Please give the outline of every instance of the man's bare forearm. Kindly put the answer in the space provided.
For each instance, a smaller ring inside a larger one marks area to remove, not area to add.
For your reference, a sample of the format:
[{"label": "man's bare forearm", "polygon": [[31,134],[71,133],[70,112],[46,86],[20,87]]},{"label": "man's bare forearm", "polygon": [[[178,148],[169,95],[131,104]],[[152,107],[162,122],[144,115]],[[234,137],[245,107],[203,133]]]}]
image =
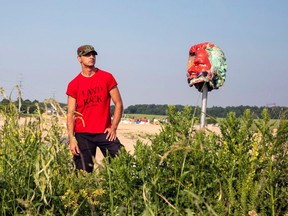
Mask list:
[{"label": "man's bare forearm", "polygon": [[67,105],[68,103],[67,120],[67,128],[69,140],[73,140],[72,139],[74,136],[75,118],[74,118],[75,116],[76,100],[76,99],[70,96],[68,96],[68,101]]},{"label": "man's bare forearm", "polygon": [[68,135],[69,139],[72,139],[74,136],[74,127],[75,125],[74,114],[68,114],[67,117],[67,127]]},{"label": "man's bare forearm", "polygon": [[121,103],[117,104],[116,103],[113,117],[112,125],[111,128],[117,129],[118,126],[121,120],[123,109],[123,104]]}]

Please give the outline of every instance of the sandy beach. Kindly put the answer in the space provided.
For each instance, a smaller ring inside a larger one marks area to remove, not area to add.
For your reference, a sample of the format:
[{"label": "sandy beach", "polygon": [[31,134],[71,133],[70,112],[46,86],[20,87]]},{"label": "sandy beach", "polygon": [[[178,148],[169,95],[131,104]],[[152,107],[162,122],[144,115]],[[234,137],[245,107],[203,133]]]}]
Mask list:
[{"label": "sandy beach", "polygon": [[[150,144],[149,135],[154,135],[160,132],[162,129],[161,125],[157,124],[143,123],[138,124],[134,123],[129,124],[125,123],[120,123],[117,130],[117,136],[121,142],[124,146],[127,152],[130,152],[132,155],[134,151],[134,147],[138,139],[144,143],[147,144]],[[220,131],[219,127],[211,125],[207,125],[206,130],[208,131],[212,131],[218,134],[220,133]],[[103,158],[102,152],[97,149],[96,158],[97,163],[100,163]],[[3,124],[3,122],[0,118],[0,128]],[[23,123],[25,119],[20,119],[20,122]],[[65,125],[66,120],[63,120],[63,126]]]},{"label": "sandy beach", "polygon": [[[161,125],[153,124],[130,124],[120,123],[117,130],[117,135],[119,139],[124,146],[126,150],[132,154],[133,154],[134,150],[134,147],[138,139],[144,143],[149,144],[150,142],[149,138],[147,137],[150,135],[154,135],[158,133],[162,130]],[[216,126],[212,125],[207,125],[206,127],[206,131],[211,131],[217,133],[215,134],[220,134],[220,128]],[[97,162],[100,162],[103,158],[103,156],[101,152],[97,149],[96,158]],[[199,130],[199,125],[198,128]]]},{"label": "sandy beach", "polygon": [[[134,151],[134,147],[137,141],[137,140],[141,140],[144,143],[149,144],[150,141],[148,137],[149,135],[153,135],[158,133],[162,130],[160,125],[152,124],[130,124],[120,123],[117,130],[117,134],[118,138],[124,146],[127,152],[128,150],[132,155]],[[100,162],[103,158],[103,156],[101,152],[97,149],[96,158],[97,162]]]}]

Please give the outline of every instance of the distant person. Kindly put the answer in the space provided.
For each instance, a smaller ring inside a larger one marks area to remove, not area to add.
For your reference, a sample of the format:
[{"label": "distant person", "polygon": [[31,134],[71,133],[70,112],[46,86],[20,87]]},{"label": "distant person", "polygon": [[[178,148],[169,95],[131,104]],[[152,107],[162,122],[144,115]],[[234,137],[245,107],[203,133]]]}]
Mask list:
[{"label": "distant person", "polygon": [[[68,97],[67,127],[70,149],[74,157],[74,161],[77,169],[84,170],[88,172],[92,172],[96,155],[96,148],[99,147],[104,156],[110,155],[112,158],[116,156],[119,151],[123,146],[117,137],[116,131],[122,115],[123,105],[120,93],[115,79],[112,74],[95,67],[97,53],[92,45],[82,45],[77,50],[77,58],[81,66],[82,70],[68,85],[66,93]],[[110,105],[111,98],[115,106],[113,119],[111,122]]]}]

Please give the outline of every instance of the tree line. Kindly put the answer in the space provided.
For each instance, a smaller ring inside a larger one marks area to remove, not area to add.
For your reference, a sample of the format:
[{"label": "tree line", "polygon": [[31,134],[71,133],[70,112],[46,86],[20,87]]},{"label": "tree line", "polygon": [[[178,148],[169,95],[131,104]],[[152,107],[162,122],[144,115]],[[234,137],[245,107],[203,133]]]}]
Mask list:
[{"label": "tree line", "polygon": [[[225,118],[228,113],[232,112],[236,114],[236,117],[243,115],[244,111],[248,109],[251,111],[252,115],[255,119],[260,118],[262,113],[263,109],[267,109],[271,119],[277,119],[281,118],[288,119],[288,107],[280,106],[228,106],[226,107],[215,106],[211,107],[207,107],[206,114],[207,112],[207,116],[211,116],[215,118]],[[185,107],[184,105],[152,104],[138,104],[136,105],[131,105],[124,109],[124,114],[136,114],[159,115],[166,115],[169,106],[174,106],[175,112],[179,112],[183,111]],[[44,112],[46,108],[50,109],[54,108],[47,104],[45,106],[45,102],[40,102],[36,100],[32,101],[27,99],[25,100],[21,100],[20,106],[18,101],[12,102],[19,106],[22,113],[34,113],[39,107],[42,112]],[[191,106],[193,114],[197,116],[201,115],[201,107],[197,106]],[[0,103],[0,108],[10,103],[8,99],[3,99]],[[59,103],[63,110],[67,110],[67,104],[63,103]],[[113,104],[111,107],[111,114],[114,110]]]},{"label": "tree line", "polygon": [[[228,106],[226,107],[214,106],[206,109],[207,116],[211,116],[215,118],[225,118],[229,112],[234,112],[238,118],[243,114],[245,110],[249,109],[254,119],[260,118],[262,113],[263,109],[267,109],[271,119],[276,119],[283,118],[288,119],[288,107],[278,106],[271,106],[273,107],[263,106],[258,107],[256,106]],[[142,104],[137,105],[131,105],[127,107],[124,111],[125,114],[141,114],[162,115],[166,115],[167,110],[170,105]],[[191,106],[193,113],[198,117],[201,113],[201,107],[197,106]],[[183,111],[185,106],[181,105],[173,105],[175,108],[175,112],[179,112]]]}]

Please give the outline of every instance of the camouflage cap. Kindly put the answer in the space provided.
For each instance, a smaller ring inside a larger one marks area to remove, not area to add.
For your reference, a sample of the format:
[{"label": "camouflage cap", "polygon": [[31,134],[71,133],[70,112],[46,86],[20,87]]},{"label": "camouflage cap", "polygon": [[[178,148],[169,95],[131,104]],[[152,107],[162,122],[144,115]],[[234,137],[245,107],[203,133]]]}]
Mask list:
[{"label": "camouflage cap", "polygon": [[94,52],[96,56],[97,54],[97,52],[95,51],[93,46],[89,45],[82,45],[84,46],[80,46],[77,50],[77,53],[79,57],[85,55],[90,52]]}]

